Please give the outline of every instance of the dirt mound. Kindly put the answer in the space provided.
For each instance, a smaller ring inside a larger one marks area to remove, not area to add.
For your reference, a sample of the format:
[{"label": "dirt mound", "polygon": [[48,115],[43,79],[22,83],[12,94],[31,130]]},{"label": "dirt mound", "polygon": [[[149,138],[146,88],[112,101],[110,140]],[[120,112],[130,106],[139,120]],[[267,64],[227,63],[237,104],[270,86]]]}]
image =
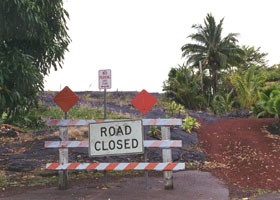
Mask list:
[{"label": "dirt mound", "polygon": [[16,127],[8,124],[0,124],[0,137],[17,137],[19,134],[25,132]]},{"label": "dirt mound", "polygon": [[280,172],[279,168],[280,162],[280,137],[276,136],[272,136],[264,129],[275,121],[274,119],[251,119],[238,118],[234,119],[224,119],[214,123],[203,125],[198,131],[198,138],[207,155],[209,163],[208,171],[228,182],[232,183],[236,186],[244,188],[256,189],[258,188],[275,190],[279,188],[280,180]]}]

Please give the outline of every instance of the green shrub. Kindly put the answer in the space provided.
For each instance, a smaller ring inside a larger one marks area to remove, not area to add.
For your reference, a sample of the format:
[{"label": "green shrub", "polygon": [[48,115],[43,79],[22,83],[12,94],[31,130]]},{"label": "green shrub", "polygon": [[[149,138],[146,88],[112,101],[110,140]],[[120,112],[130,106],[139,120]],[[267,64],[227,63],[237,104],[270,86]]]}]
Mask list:
[{"label": "green shrub", "polygon": [[263,86],[265,81],[265,77],[260,74],[256,74],[256,68],[257,67],[253,66],[248,69],[244,75],[234,75],[230,77],[231,84],[233,85],[237,94],[237,96],[242,104],[243,105],[249,110],[251,110],[251,106],[255,104],[257,102],[258,98],[258,93],[259,89]]},{"label": "green shrub", "polygon": [[213,99],[212,106],[213,110],[215,114],[221,114],[233,111],[233,107],[237,102],[238,101],[234,98],[233,97],[233,88],[228,94],[224,95],[215,95]]},{"label": "green shrub", "polygon": [[161,132],[157,127],[158,126],[152,125],[154,126],[150,126],[150,130],[149,133],[150,133],[152,137],[157,137],[158,133],[162,133]]},{"label": "green shrub", "polygon": [[260,100],[259,100],[258,104],[262,109],[263,107],[263,111],[258,114],[258,117],[266,114],[266,112],[270,114],[275,114],[279,115],[280,113],[280,90],[279,86],[273,86],[271,87],[266,89],[260,92],[259,95]]},{"label": "green shrub", "polygon": [[180,114],[185,112],[185,110],[184,106],[180,104],[176,104],[176,103],[175,101],[171,101],[173,102],[169,103],[167,110],[171,113],[171,115],[173,118],[176,114],[177,112],[180,116]]},{"label": "green shrub", "polygon": [[189,117],[187,113],[185,120],[184,118],[184,120],[183,125],[182,123],[181,128],[185,130],[186,132],[190,133],[193,128],[198,128],[200,127],[200,123],[195,119],[190,116]]},{"label": "green shrub", "polygon": [[165,81],[163,87],[163,91],[165,92],[165,96],[169,99],[183,105],[185,107],[189,109],[201,109],[206,107],[207,103],[204,96],[202,94],[201,96],[200,80],[199,76],[194,73],[192,69],[185,67],[187,66],[180,66],[177,68],[171,68],[171,69],[168,75],[168,80]]},{"label": "green shrub", "polygon": [[42,117],[41,113],[45,111],[46,109],[47,108],[41,105],[38,105],[38,107],[34,107],[31,109],[27,110],[18,108],[17,111],[17,117],[12,120],[8,119],[6,113],[2,114],[2,118],[0,121],[0,123],[8,123],[18,127],[22,129],[29,130],[36,130],[46,128],[46,126],[45,122],[42,118]]}]

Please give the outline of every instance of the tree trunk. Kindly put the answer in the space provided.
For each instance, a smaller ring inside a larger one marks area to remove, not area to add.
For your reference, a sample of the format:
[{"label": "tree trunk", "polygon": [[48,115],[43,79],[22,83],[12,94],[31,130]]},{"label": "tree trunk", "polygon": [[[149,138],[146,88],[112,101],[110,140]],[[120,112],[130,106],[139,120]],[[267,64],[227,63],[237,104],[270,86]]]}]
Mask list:
[{"label": "tree trunk", "polygon": [[199,62],[200,75],[201,87],[201,94],[204,95],[204,91],[203,86],[204,88],[203,83],[203,75],[202,64],[200,60]]},{"label": "tree trunk", "polygon": [[213,98],[216,94],[217,90],[217,72],[215,64],[213,67],[213,74],[212,78],[213,86]]}]

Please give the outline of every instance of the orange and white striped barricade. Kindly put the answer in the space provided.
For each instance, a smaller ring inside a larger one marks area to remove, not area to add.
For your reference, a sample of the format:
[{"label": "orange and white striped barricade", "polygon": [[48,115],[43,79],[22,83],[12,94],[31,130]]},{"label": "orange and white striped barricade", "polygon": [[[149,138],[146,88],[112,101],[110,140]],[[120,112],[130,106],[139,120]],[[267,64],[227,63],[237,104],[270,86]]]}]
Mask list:
[{"label": "orange and white striped barricade", "polygon": [[[169,171],[172,175],[172,171],[185,170],[185,163],[173,163],[172,161],[170,148],[175,148],[182,147],[182,141],[178,140],[170,140],[170,131],[169,126],[178,126],[182,124],[182,119],[142,119],[143,126],[150,126],[154,125],[159,126],[163,126],[162,131],[165,135],[162,135],[163,140],[144,140],[144,148],[163,148],[163,163],[146,163],[148,162],[138,163],[50,163],[46,164],[46,170],[86,170],[109,171],[116,171],[139,170],[146,170],[165,171]],[[50,126],[64,127],[79,126],[86,126],[92,123],[108,122],[121,121],[119,120],[58,120],[52,119],[47,121],[47,125]],[[45,141],[45,148],[57,148],[61,149],[76,148],[89,148],[89,141]],[[173,177],[171,176],[172,180],[171,184],[173,189]],[[58,155],[60,156],[64,156],[68,158],[68,155]],[[166,132],[169,133],[169,136],[165,136]],[[59,158],[59,160],[63,160],[63,158]]]}]

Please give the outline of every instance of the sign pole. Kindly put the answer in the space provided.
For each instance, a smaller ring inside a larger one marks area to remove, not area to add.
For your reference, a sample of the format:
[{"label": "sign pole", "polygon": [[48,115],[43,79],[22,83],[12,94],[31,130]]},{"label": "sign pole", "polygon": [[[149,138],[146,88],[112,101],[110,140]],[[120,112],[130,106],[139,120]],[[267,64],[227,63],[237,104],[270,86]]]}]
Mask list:
[{"label": "sign pole", "polygon": [[107,118],[107,93],[105,88],[104,90],[104,120],[108,119]]},{"label": "sign pole", "polygon": [[[131,104],[139,110],[142,114],[142,119],[144,119],[145,115],[157,101],[157,99],[155,98],[149,93],[145,90],[142,90],[131,102]],[[149,171],[145,170],[145,184],[146,190],[148,187],[148,172]],[[144,156],[144,161],[147,162],[147,150],[145,147]],[[146,135],[145,136],[146,138]]]},{"label": "sign pole", "polygon": [[[145,170],[145,188],[148,189],[148,172],[149,171]],[[144,148],[144,162],[147,162],[147,148]],[[143,120],[145,115],[143,113],[142,116],[142,120]],[[147,139],[145,133],[144,135],[144,140]]]},{"label": "sign pole", "polygon": [[[106,89],[110,89],[111,87],[111,69],[103,69],[105,70],[100,70],[98,71],[99,81],[99,89],[104,89],[104,120],[108,119],[107,118],[107,100]],[[104,171],[104,184],[106,187],[107,183],[107,171]],[[108,159],[108,156],[107,157]]]},{"label": "sign pole", "polygon": [[[66,121],[67,117],[67,113],[70,108],[79,100],[78,96],[67,86],[65,86],[63,90],[58,93],[54,98],[53,101],[61,108],[64,113],[64,118]],[[68,172],[65,170],[60,170],[58,179],[59,189],[63,190],[68,188],[68,182],[67,184],[68,176]],[[68,148],[62,146],[59,150],[59,163],[63,164],[68,163]],[[68,141],[68,128],[66,127],[59,127],[59,136],[62,142],[63,141]]]},{"label": "sign pole", "polygon": [[[145,170],[145,188],[148,189],[148,172],[149,171]],[[144,159],[145,162],[147,162],[147,148],[145,148]]]},{"label": "sign pole", "polygon": [[[106,87],[104,90],[104,120],[108,119],[107,118],[107,101],[106,96],[107,98],[106,91]],[[107,172],[105,169],[104,174],[104,186],[108,185],[107,184]],[[108,160],[108,155],[107,158]]]}]

